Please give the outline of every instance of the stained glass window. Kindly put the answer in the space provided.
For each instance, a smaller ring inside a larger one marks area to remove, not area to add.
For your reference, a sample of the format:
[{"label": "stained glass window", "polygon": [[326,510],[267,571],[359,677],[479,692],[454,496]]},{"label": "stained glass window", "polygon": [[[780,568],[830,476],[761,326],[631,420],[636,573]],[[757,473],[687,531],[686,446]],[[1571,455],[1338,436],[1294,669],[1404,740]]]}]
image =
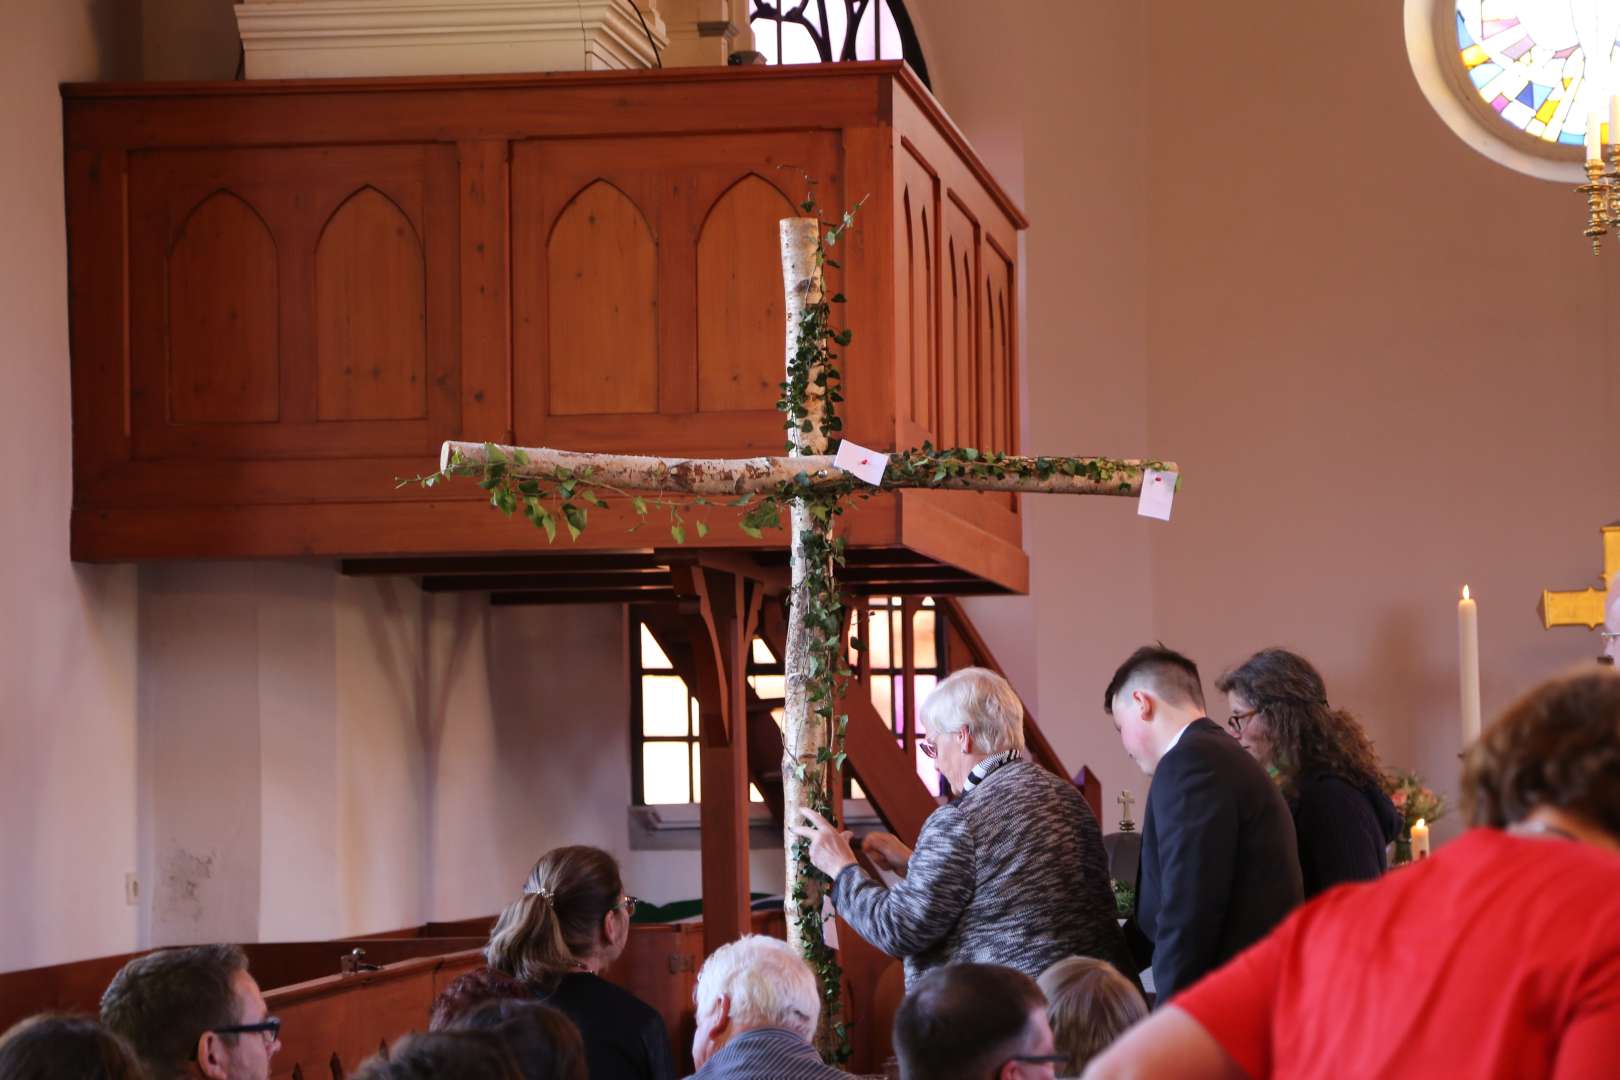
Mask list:
[{"label": "stained glass window", "polygon": [[1616,39],[1620,31],[1620,5],[1609,0],[1456,0],[1457,47],[1463,67],[1480,98],[1507,124],[1545,142],[1582,145],[1591,114],[1608,117],[1608,95],[1620,90],[1614,79]]},{"label": "stained glass window", "polygon": [[750,0],[750,24],[755,36],[755,47],[770,64],[818,63],[855,60],[904,59],[927,86],[929,82],[927,70],[912,24],[901,0]]}]

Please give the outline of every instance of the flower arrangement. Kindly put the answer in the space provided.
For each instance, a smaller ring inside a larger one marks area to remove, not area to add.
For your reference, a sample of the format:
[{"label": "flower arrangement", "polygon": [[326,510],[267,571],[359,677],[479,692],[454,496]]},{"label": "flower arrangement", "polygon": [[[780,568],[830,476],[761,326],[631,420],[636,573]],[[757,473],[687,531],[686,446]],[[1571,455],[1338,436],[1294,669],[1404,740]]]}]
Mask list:
[{"label": "flower arrangement", "polygon": [[1403,822],[1402,836],[1409,839],[1411,826],[1421,819],[1431,824],[1445,813],[1444,799],[1425,784],[1419,775],[1410,771],[1399,771],[1387,774],[1384,779],[1384,790],[1390,797]]},{"label": "flower arrangement", "polygon": [[1133,884],[1117,879],[1110,879],[1116,903],[1116,916],[1121,919],[1129,918],[1135,914],[1136,894]]}]

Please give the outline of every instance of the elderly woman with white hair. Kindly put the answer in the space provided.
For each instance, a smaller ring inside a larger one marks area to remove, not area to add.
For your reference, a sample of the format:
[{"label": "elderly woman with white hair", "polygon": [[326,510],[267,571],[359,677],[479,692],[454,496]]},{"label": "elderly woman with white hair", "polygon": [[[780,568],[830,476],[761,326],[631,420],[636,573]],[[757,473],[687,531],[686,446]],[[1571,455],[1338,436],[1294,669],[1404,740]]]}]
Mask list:
[{"label": "elderly woman with white hair", "polygon": [[812,1043],[821,1010],[816,978],[807,963],[782,940],[751,934],[717,949],[702,966],[694,993],[697,1025],[692,1050],[697,1071],[691,1080],[844,1080],[846,1074],[824,1065]]},{"label": "elderly woman with white hair", "polygon": [[1069,782],[1024,758],[1023,707],[1005,678],[983,668],[966,668],[945,679],[923,703],[921,719],[927,733],[922,746],[959,797],[928,816],[913,852],[887,833],[866,837],[862,846],[874,862],[902,875],[888,888],[874,880],[858,865],[848,837],[811,811],[804,811],[810,824],[794,830],[811,841],[810,857],[833,880],[832,899],[838,914],[869,943],[904,961],[907,986],[931,968],[962,962],[1006,965],[1033,977],[1067,956],[1091,956],[1134,972],[1119,925],[1099,826],[1080,792]]}]

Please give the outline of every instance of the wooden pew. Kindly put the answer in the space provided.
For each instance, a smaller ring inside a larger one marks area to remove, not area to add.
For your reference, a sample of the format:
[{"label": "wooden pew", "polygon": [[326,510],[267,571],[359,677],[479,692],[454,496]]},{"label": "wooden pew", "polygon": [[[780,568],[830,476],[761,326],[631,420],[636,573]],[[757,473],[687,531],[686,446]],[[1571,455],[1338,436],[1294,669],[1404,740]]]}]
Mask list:
[{"label": "wooden pew", "polygon": [[272,1061],[272,1079],[342,1080],[364,1061],[406,1033],[426,1029],[432,1002],[445,985],[458,976],[483,966],[482,949],[471,949],[446,955],[421,957],[390,964],[377,971],[348,975],[333,975],[272,990],[264,995],[271,1014],[282,1018],[282,1049]]},{"label": "wooden pew", "polygon": [[[373,1054],[413,1030],[425,1030],[433,1000],[453,978],[482,966],[485,935],[431,937],[426,930],[486,930],[494,919],[487,917],[393,932],[396,936],[244,945],[252,971],[262,987],[270,1013],[283,1019],[282,1048],[273,1061],[272,1077],[305,1080],[340,1080]],[[702,921],[635,924],[623,955],[603,975],[649,1003],[665,1021],[678,1066],[690,1072],[690,1044],[695,1025],[693,994],[704,954]],[[48,1009],[94,1014],[108,981],[126,963],[140,952],[0,975],[0,1031],[26,1016]],[[785,919],[780,908],[753,912],[752,931],[785,938]],[[367,962],[381,965],[380,970],[340,974],[339,961],[355,947],[364,948]],[[857,991],[850,994],[852,1005],[863,1006],[866,997]]]}]

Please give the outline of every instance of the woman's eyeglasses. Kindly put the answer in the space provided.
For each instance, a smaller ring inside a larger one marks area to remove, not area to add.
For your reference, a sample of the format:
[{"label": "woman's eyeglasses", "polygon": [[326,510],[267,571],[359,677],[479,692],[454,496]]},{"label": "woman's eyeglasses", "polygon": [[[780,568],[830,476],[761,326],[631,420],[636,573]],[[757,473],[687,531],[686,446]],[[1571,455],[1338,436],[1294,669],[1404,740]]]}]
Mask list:
[{"label": "woman's eyeglasses", "polygon": [[624,909],[627,917],[633,917],[640,902],[638,898],[627,894],[615,907]]},{"label": "woman's eyeglasses", "polygon": [[1231,714],[1226,721],[1226,727],[1234,737],[1241,737],[1249,721],[1263,710],[1257,708],[1240,713]]}]

